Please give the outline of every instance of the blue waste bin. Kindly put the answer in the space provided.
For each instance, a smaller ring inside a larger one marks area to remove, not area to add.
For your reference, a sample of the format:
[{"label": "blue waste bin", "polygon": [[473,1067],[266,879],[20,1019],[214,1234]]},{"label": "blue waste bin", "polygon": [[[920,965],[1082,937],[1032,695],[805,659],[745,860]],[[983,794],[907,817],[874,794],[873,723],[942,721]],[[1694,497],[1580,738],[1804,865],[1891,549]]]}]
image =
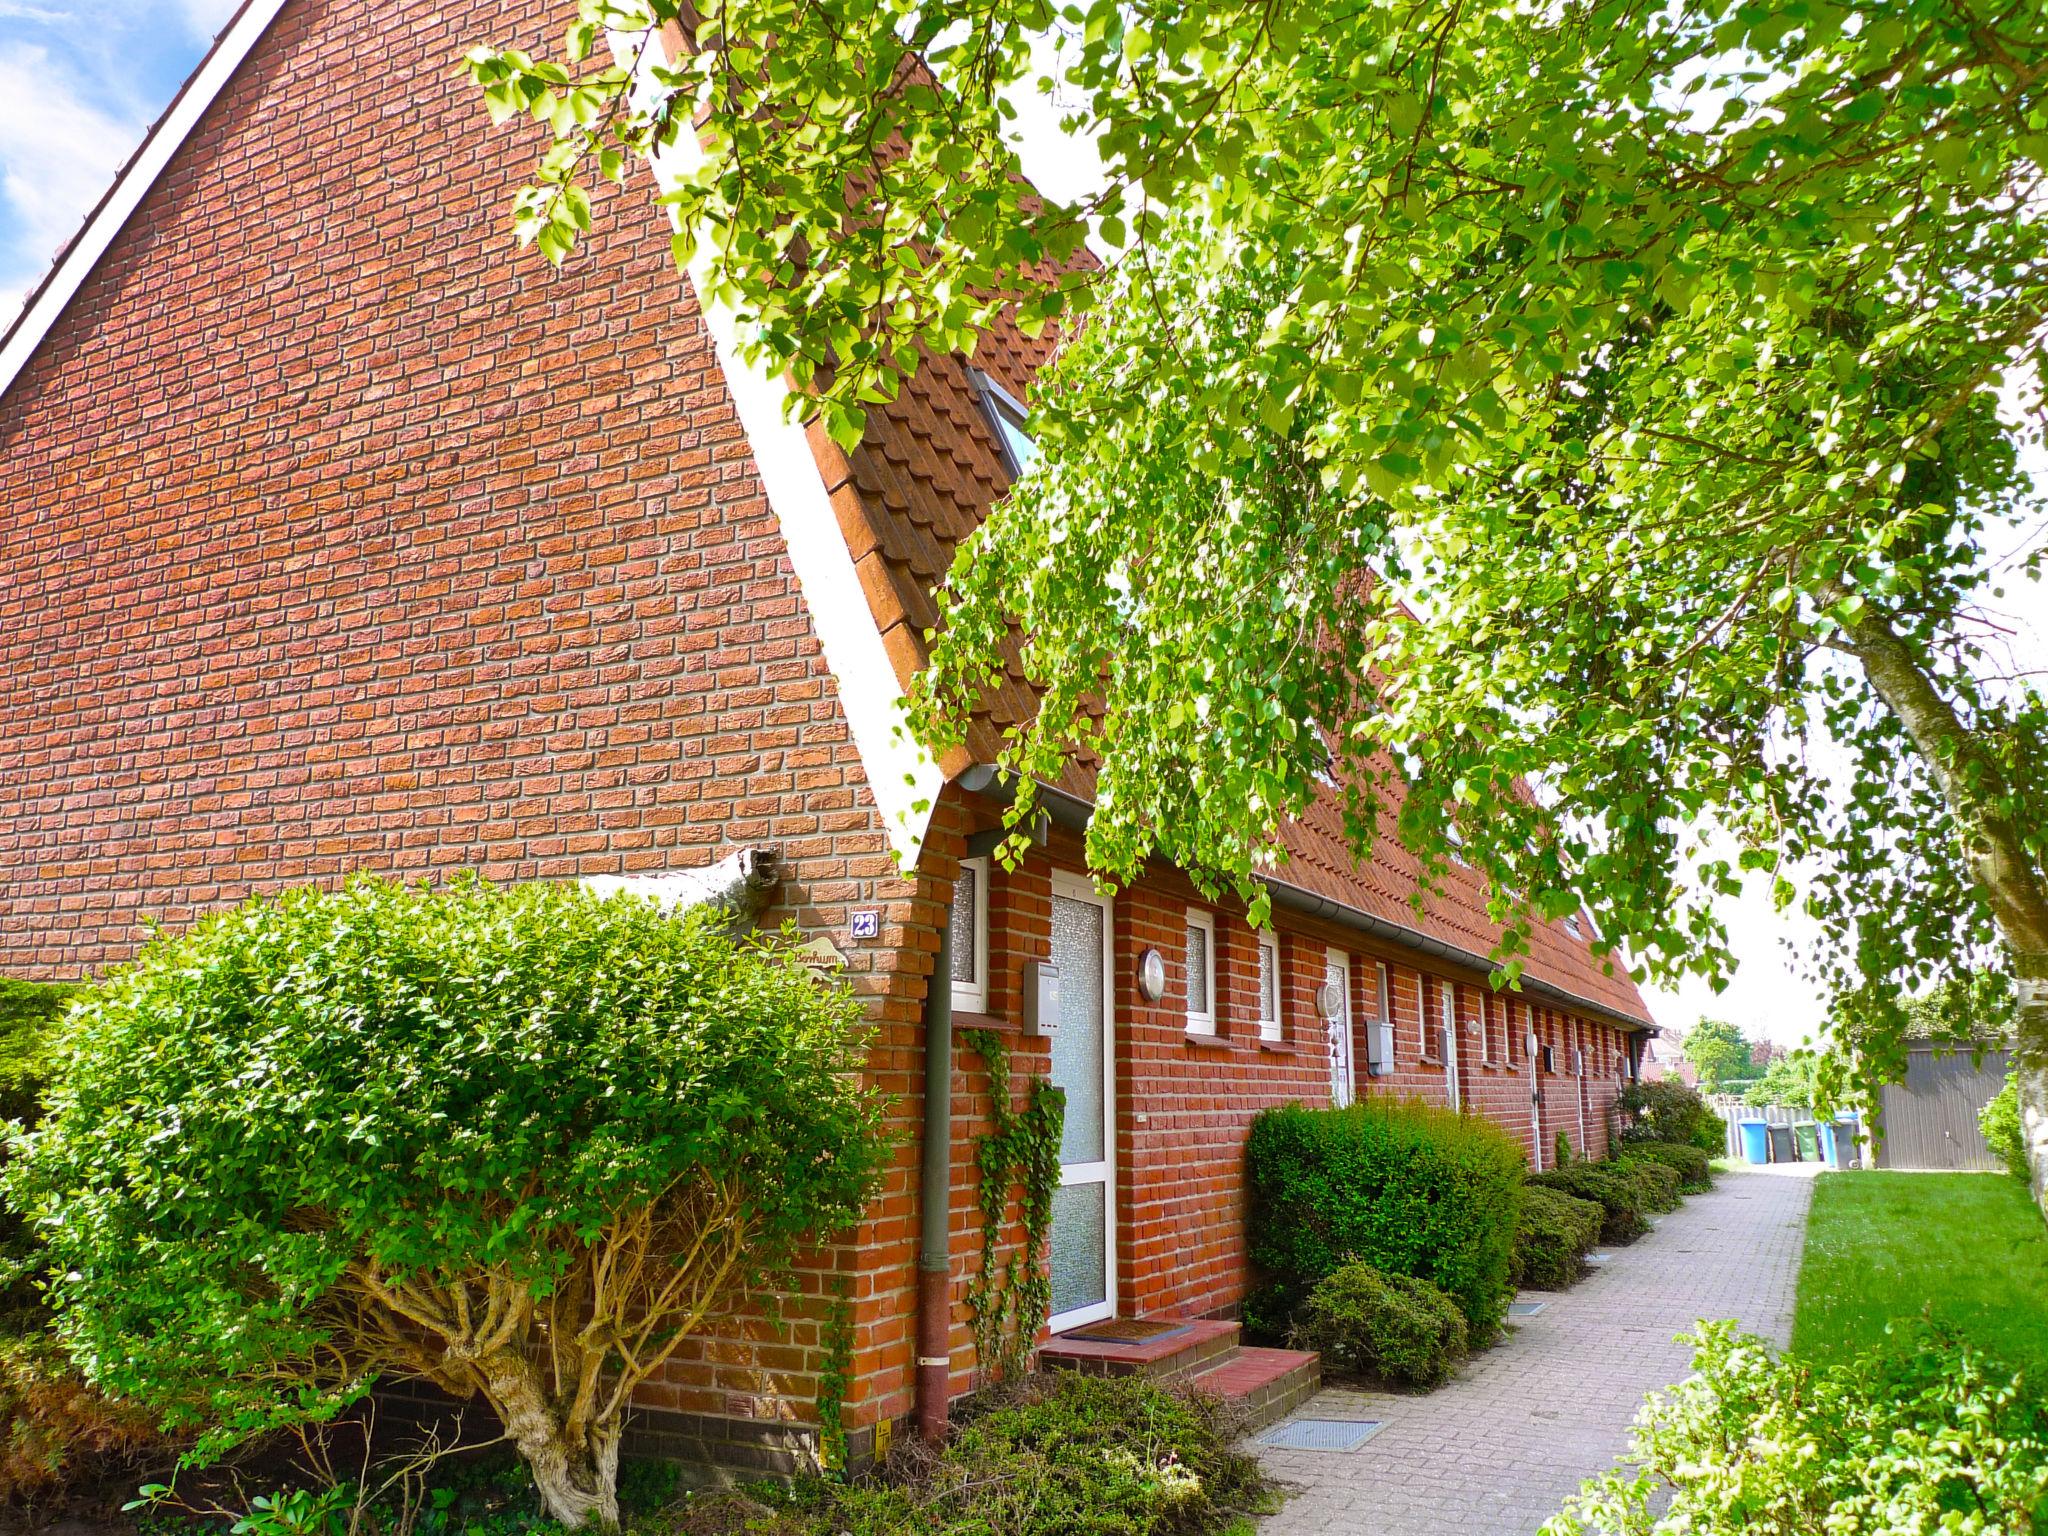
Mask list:
[{"label": "blue waste bin", "polygon": [[1744,1160],[1749,1164],[1759,1166],[1767,1164],[1769,1157],[1769,1127],[1766,1121],[1758,1119],[1750,1119],[1739,1122]]},{"label": "blue waste bin", "polygon": [[1835,1137],[1835,1126],[1833,1122],[1820,1122],[1818,1128],[1820,1160],[1830,1169],[1836,1169],[1840,1167]]}]

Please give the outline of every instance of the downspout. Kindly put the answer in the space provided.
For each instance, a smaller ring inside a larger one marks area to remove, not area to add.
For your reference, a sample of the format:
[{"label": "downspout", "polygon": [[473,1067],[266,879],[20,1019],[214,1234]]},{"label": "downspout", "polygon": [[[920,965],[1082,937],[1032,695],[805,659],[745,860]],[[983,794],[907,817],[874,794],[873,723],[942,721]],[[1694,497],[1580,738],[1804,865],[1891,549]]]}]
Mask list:
[{"label": "downspout", "polygon": [[916,1418],[920,1437],[933,1444],[944,1438],[948,1424],[951,1369],[950,1244],[952,1105],[951,923],[942,919],[936,960],[925,1003],[924,1097],[917,1325],[915,1339]]}]

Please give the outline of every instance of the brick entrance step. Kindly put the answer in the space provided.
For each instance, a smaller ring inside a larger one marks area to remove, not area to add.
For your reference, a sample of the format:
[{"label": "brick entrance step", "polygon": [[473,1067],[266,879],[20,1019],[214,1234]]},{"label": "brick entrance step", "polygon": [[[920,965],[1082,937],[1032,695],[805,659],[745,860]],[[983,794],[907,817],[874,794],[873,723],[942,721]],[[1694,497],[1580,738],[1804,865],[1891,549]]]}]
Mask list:
[{"label": "brick entrance step", "polygon": [[1245,1415],[1247,1432],[1265,1426],[1288,1414],[1320,1388],[1320,1356],[1308,1352],[1239,1346],[1239,1324],[1230,1321],[1158,1319],[1169,1327],[1140,1340],[1075,1336],[1118,1330],[1098,1323],[1051,1338],[1039,1351],[1042,1366],[1105,1375],[1140,1375],[1163,1381],[1182,1381],[1238,1404]]}]

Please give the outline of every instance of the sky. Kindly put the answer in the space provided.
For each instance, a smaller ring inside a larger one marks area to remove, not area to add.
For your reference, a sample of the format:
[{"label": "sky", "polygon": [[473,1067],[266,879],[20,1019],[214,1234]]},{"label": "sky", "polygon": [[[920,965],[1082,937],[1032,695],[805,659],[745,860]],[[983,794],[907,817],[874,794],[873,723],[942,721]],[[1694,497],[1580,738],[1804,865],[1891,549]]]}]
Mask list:
[{"label": "sky", "polygon": [[[236,0],[0,0],[0,327],[4,327],[26,295],[236,8]],[[1704,1016],[1727,1018],[1753,1037],[1797,1046],[1819,1027],[1823,1001],[1795,972],[1791,955],[1814,931],[1799,915],[1774,913],[1760,885],[1722,910],[1739,964],[1732,985],[1717,997],[1701,983],[1670,991],[1645,988],[1645,998],[1659,1022],[1682,1030]],[[1059,132],[1055,107],[1038,98],[1019,96],[1021,149],[1032,177],[1053,196],[1074,197],[1101,184],[1093,150]],[[2035,586],[2008,590],[2000,615],[2013,629],[2013,653],[2020,666],[2048,669],[2048,590]],[[2018,536],[1991,552],[2003,558]],[[2048,462],[2039,462],[2036,476],[2048,476]]]},{"label": "sky", "polygon": [[23,297],[98,198],[236,7],[235,0],[0,0],[0,325],[11,319]]}]

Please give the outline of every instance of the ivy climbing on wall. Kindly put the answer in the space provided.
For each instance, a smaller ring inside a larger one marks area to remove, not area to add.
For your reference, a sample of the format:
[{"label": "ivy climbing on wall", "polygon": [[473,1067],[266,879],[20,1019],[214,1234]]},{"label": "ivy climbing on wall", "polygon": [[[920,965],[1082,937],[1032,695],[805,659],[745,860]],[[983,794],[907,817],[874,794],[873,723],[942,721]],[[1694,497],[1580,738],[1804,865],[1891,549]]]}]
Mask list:
[{"label": "ivy climbing on wall", "polygon": [[[1013,1104],[1009,1050],[992,1030],[970,1030],[963,1034],[963,1043],[986,1063],[994,1124],[977,1145],[978,1201],[981,1217],[980,1261],[967,1293],[979,1363],[991,1382],[1020,1375],[1032,1352],[1050,1306],[1050,1285],[1045,1262],[1054,1193],[1059,1184],[1065,1093],[1044,1076],[1033,1079],[1022,1105]],[[999,1263],[998,1252],[1015,1189],[1023,1240]]]}]

